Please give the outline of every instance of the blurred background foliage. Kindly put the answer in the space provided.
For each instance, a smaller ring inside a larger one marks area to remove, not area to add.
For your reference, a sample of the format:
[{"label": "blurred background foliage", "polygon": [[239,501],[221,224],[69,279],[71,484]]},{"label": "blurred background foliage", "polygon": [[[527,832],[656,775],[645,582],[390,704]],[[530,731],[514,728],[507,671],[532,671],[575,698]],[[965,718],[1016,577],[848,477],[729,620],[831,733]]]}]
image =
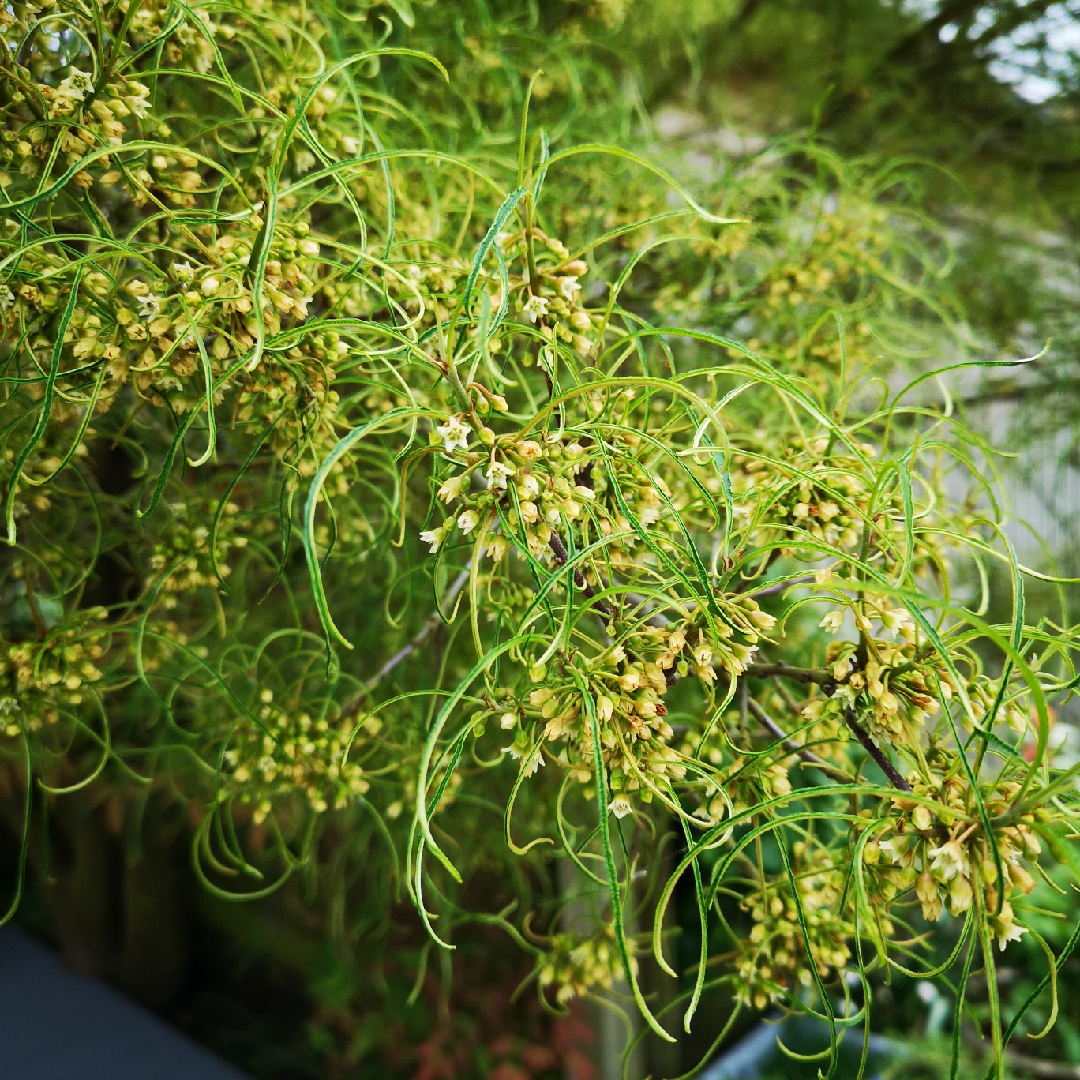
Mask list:
[{"label": "blurred background foliage", "polygon": [[[888,352],[914,367],[974,356],[1005,359],[1049,349],[1036,366],[959,385],[956,403],[997,446],[1019,455],[999,462],[1019,510],[1040,536],[1016,532],[1015,540],[1075,574],[1080,454],[1077,181],[1080,170],[1080,77],[1076,3],[852,0],[433,0],[337,6],[332,14],[361,41],[425,51],[441,60],[450,77],[389,57],[368,73],[387,104],[380,122],[403,140],[494,163],[513,157],[529,78],[540,69],[530,113],[555,146],[594,140],[634,148],[710,198],[709,206],[753,221],[721,235],[731,257],[722,276],[708,278],[710,259],[653,261],[624,299],[652,316],[732,333],[770,357],[791,359],[820,348],[823,374],[837,343],[816,328],[822,312],[842,311],[854,346]],[[190,839],[201,809],[165,785],[134,795],[121,778],[106,776],[77,795],[46,802],[31,826],[28,875],[18,920],[59,944],[74,965],[112,980],[259,1078],[588,1078],[604,1067],[603,1026],[588,1009],[554,1021],[527,995],[511,995],[529,966],[496,928],[477,924],[460,929],[454,968],[429,946],[412,907],[397,890],[394,867],[374,816],[326,826],[317,838],[319,857],[270,897],[239,904],[205,889],[190,866]],[[565,174],[553,200],[563,231],[590,238],[613,226],[619,206],[639,217],[666,205],[664,187],[607,164]],[[882,1068],[882,1076],[944,1076],[948,1029],[934,1003],[898,978],[876,987],[881,1028],[900,1039],[918,1036],[914,1056]],[[1039,1062],[1010,1058],[1015,1075],[1064,1076],[1080,1061],[1080,1000],[1065,994],[1055,1032],[1038,1046]],[[1038,980],[1043,955],[1031,937],[1011,949],[1000,979],[1010,1009],[1022,1002]],[[347,624],[361,651],[384,656],[416,634],[417,620],[396,626],[353,612]],[[475,851],[467,886],[478,898],[500,893],[503,876],[527,874],[507,854]],[[1,771],[6,888],[14,888],[20,833],[18,779]],[[89,587],[97,603],[116,603],[139,584],[120,546]],[[41,617],[20,581],[8,578],[2,603],[9,635]],[[649,1049],[655,1076],[691,1066],[709,1046],[704,1033],[669,1051]],[[120,496],[133,486],[130,461],[99,446],[99,470]],[[694,961],[696,912],[691,896],[678,896],[679,959]],[[413,213],[439,212],[421,177],[410,177]],[[1049,588],[1028,603],[1056,616],[1073,598]],[[1039,930],[1060,951],[1070,924],[1047,916]],[[817,304],[803,324],[785,298],[801,289]],[[515,891],[557,892],[557,880],[516,880]],[[593,191],[603,186],[608,219],[591,220]],[[775,1076],[813,1076],[817,1065],[791,1062]],[[825,211],[831,233],[806,235],[806,223]],[[973,1042],[964,1075],[983,1075],[976,1037]],[[408,688],[412,660],[395,671],[396,684]],[[718,997],[702,1006],[722,1017],[730,1004]],[[1061,974],[1064,984],[1080,976],[1073,959]]]}]

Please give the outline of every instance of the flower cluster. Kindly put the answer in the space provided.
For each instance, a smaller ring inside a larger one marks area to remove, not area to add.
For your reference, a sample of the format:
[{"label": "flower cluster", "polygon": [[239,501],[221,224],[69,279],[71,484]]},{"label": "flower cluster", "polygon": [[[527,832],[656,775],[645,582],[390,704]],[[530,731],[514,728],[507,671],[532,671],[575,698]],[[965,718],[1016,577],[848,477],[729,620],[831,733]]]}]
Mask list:
[{"label": "flower cluster", "polygon": [[[742,908],[750,913],[753,925],[747,938],[737,941],[738,953],[739,997],[761,1011],[773,1003],[788,1005],[797,992],[813,987],[815,977],[824,980],[845,969],[851,957],[849,943],[854,928],[838,909],[844,888],[844,874],[825,849],[801,840],[792,845],[792,878],[785,875],[761,884],[742,901]],[[794,879],[796,888],[793,892],[790,880]]]},{"label": "flower cluster", "polygon": [[[590,936],[572,932],[556,934],[552,937],[550,950],[538,959],[540,988],[554,987],[557,1004],[565,1005],[576,997],[584,997],[593,992],[610,990],[622,976],[622,964],[616,944],[614,930],[610,924],[606,924]],[[636,973],[637,961],[630,952],[631,970]]]},{"label": "flower cluster", "polygon": [[874,456],[875,448],[866,442],[857,446],[863,458],[852,457],[850,448],[827,435],[819,435],[800,444],[786,446],[781,456],[764,446],[761,453],[732,455],[731,487],[736,497],[735,514],[740,526],[751,534],[757,544],[788,539],[794,542],[805,538],[814,543],[818,558],[827,548],[851,552],[858,547],[868,520],[870,495],[873,485],[873,471],[865,460]]},{"label": "flower cluster", "polygon": [[102,680],[103,672],[99,666],[108,648],[108,630],[99,624],[106,614],[102,608],[83,612],[75,623],[56,628],[42,641],[7,645],[0,656],[0,731],[10,739],[37,734],[68,719],[83,715],[93,686]]},{"label": "flower cluster", "polygon": [[243,804],[254,804],[252,820],[260,825],[272,811],[276,800],[298,793],[314,813],[345,808],[353,796],[365,794],[370,787],[363,768],[348,757],[354,738],[356,725],[347,720],[333,726],[326,718],[313,718],[309,714],[276,705],[271,690],[263,690],[255,717],[241,721],[224,752],[225,780],[230,792],[235,792]]},{"label": "flower cluster", "polygon": [[560,342],[585,355],[592,350],[594,342],[590,335],[599,320],[599,313],[592,313],[584,306],[580,279],[588,273],[588,265],[583,259],[570,259],[568,248],[560,241],[534,227],[528,235],[524,230],[498,237],[499,246],[511,267],[518,271],[511,284],[519,312],[528,323],[537,327],[541,336],[553,344],[538,351],[539,364],[550,377],[556,374]]},{"label": "flower cluster", "polygon": [[[933,772],[929,783],[911,773],[913,793],[927,801],[899,798],[892,800],[898,813],[865,847],[864,862],[875,869],[882,893],[887,899],[913,888],[926,922],[937,922],[946,910],[952,917],[966,914],[979,894],[979,910],[991,918],[991,929],[1002,950],[1027,931],[1017,923],[1010,899],[1031,893],[1037,881],[1023,865],[1023,859],[1034,863],[1043,848],[1032,828],[1036,821],[1035,814],[1022,815],[1014,824],[997,826],[992,834],[996,858],[989,839],[977,821],[968,823],[976,808],[952,756],[938,752],[935,766],[952,765],[943,772]],[[1017,782],[1008,781],[979,793],[992,820],[1004,815],[1021,786]]]},{"label": "flower cluster", "polygon": [[204,585],[218,586],[233,571],[227,560],[230,550],[241,550],[247,546],[247,535],[234,535],[234,520],[240,509],[235,502],[225,503],[218,523],[215,551],[210,550],[211,531],[218,508],[215,504],[201,505],[194,500],[170,502],[168,509],[171,519],[168,526],[161,530],[150,552],[149,567],[164,596],[165,609],[174,609],[178,603],[178,596],[185,595]]},{"label": "flower cluster", "polygon": [[452,513],[441,525],[421,535],[434,552],[457,528],[464,537],[473,534],[481,553],[498,562],[508,551],[514,540],[519,551],[548,564],[556,558],[551,541],[569,524],[581,518],[596,495],[592,487],[579,482],[587,466],[587,454],[579,443],[532,439],[494,440],[489,429],[480,426],[475,433],[466,416],[456,414],[434,428],[432,438],[458,469],[440,481],[437,494]]},{"label": "flower cluster", "polygon": [[583,786],[595,784],[595,749],[590,710],[594,713],[611,794],[611,813],[620,818],[632,813],[636,799],[645,804],[664,794],[668,783],[684,779],[690,756],[676,747],[664,697],[678,677],[693,672],[710,691],[718,668],[732,678],[742,674],[753,655],[760,633],[772,628],[774,621],[751,597],[736,595],[713,598],[720,618],[708,613],[695,614],[680,625],[656,626],[645,625],[573,669],[560,660],[532,665],[529,676],[536,687],[528,693],[523,723],[512,713],[506,727],[516,730],[515,742],[508,750],[534,773],[542,762],[544,749]]}]

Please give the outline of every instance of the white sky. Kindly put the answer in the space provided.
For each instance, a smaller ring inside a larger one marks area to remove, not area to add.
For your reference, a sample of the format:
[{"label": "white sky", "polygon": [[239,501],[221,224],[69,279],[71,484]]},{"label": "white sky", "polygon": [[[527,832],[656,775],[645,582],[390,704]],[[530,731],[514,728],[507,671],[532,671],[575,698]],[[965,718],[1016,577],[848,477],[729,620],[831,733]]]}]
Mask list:
[{"label": "white sky", "polygon": [[[1075,73],[1080,52],[1080,0],[1066,0],[1050,7],[1041,18],[993,44],[989,72],[1001,82],[1012,85],[1018,94],[1027,100],[1037,103],[1047,100],[1059,92],[1062,79]],[[937,0],[905,0],[904,7],[913,13],[926,18],[930,18],[939,7]],[[980,14],[971,33],[976,36],[992,23],[994,14],[988,5]],[[942,28],[941,37],[945,42],[953,39],[958,29],[954,23]],[[1040,57],[1046,71],[1033,70],[1039,68],[1039,50],[1034,47],[1043,34],[1047,47]]]}]

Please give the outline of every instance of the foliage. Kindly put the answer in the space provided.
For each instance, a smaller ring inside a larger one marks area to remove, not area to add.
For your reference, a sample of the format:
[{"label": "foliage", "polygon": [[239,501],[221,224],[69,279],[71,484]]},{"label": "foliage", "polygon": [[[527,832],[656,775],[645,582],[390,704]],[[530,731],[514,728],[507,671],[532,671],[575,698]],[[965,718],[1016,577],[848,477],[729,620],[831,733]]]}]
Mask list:
[{"label": "foliage", "polygon": [[[777,1007],[822,1017],[833,1036],[821,1070],[835,1075],[839,1035],[871,1024],[871,981],[896,970],[955,989],[954,1073],[968,984],[982,971],[987,1005],[973,1005],[1002,1076],[1005,1044],[1076,943],[1041,949],[1047,975],[1010,1019],[1002,1015],[994,973],[1000,950],[1043,941],[1028,894],[1071,860],[1073,770],[1054,765],[1051,710],[1072,695],[1074,630],[1025,615],[1025,578],[1002,528],[990,447],[908,371],[945,346],[956,314],[938,287],[949,245],[912,199],[911,172],[843,162],[815,142],[781,142],[703,182],[639,143],[630,103],[592,38],[627,15],[618,3],[465,16],[451,7],[65,2],[4,8],[3,439],[4,509],[3,750],[26,812],[94,789],[133,808],[170,800],[190,814],[192,865],[212,896],[255,901],[299,876],[324,898],[331,928],[360,905],[365,934],[385,940],[402,885],[427,931],[411,1000],[467,927],[499,928],[531,958],[537,1001],[552,1012],[621,984],[657,1039],[691,1023],[704,993],[729,987],[735,1000],[717,1042],[744,1011]],[[679,887],[691,892],[701,929],[690,977],[665,1007],[647,1001],[638,976],[647,956],[676,979],[664,915]],[[988,617],[993,566],[1005,568],[1010,611]],[[585,930],[569,914],[583,897],[596,911]],[[434,1077],[444,1026],[420,1066]],[[537,1051],[536,1075],[557,1064]]]}]

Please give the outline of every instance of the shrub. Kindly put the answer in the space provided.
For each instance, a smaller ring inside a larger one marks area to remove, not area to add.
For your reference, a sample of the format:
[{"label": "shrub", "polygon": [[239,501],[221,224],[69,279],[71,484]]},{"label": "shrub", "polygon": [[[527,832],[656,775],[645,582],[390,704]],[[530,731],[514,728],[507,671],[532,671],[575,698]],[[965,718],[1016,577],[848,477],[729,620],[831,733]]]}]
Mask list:
[{"label": "shrub", "polygon": [[[1071,695],[1073,631],[1025,619],[1024,577],[1001,523],[988,446],[905,369],[947,341],[948,309],[935,282],[945,243],[909,201],[901,172],[872,173],[812,145],[780,144],[695,185],[683,159],[640,144],[613,74],[588,42],[594,18],[567,4],[543,27],[505,13],[467,28],[444,7],[146,3],[54,2],[5,8],[2,259],[4,508],[3,752],[30,808],[92,788],[133,807],[155,792],[188,808],[195,869],[212,893],[254,900],[301,873],[318,882],[362,862],[373,881],[363,900],[390,919],[394,882],[404,885],[432,941],[443,950],[469,921],[498,926],[532,958],[538,999],[552,1011],[627,981],[636,1008],[659,1039],[691,1019],[708,987],[730,986],[738,1011],[779,1007],[821,1015],[834,1033],[871,1020],[869,981],[891,970],[958,978],[957,1032],[968,980],[981,966],[990,991],[985,1017],[999,1075],[1007,1036],[995,989],[995,957],[1026,933],[1043,848],[1066,862],[1074,772],[1054,768],[1049,700]],[[699,915],[700,948],[687,988],[662,1010],[644,999],[637,968],[647,951],[674,978],[664,913],[686,881]],[[987,623],[989,565],[1008,568],[1012,616]],[[592,923],[559,918],[582,891],[598,908]],[[620,145],[586,142],[605,119],[619,119]],[[554,860],[572,863],[576,885],[555,886]],[[520,80],[546,48],[550,74]],[[497,889],[469,890],[495,870]],[[945,940],[944,965],[926,951]]]}]

